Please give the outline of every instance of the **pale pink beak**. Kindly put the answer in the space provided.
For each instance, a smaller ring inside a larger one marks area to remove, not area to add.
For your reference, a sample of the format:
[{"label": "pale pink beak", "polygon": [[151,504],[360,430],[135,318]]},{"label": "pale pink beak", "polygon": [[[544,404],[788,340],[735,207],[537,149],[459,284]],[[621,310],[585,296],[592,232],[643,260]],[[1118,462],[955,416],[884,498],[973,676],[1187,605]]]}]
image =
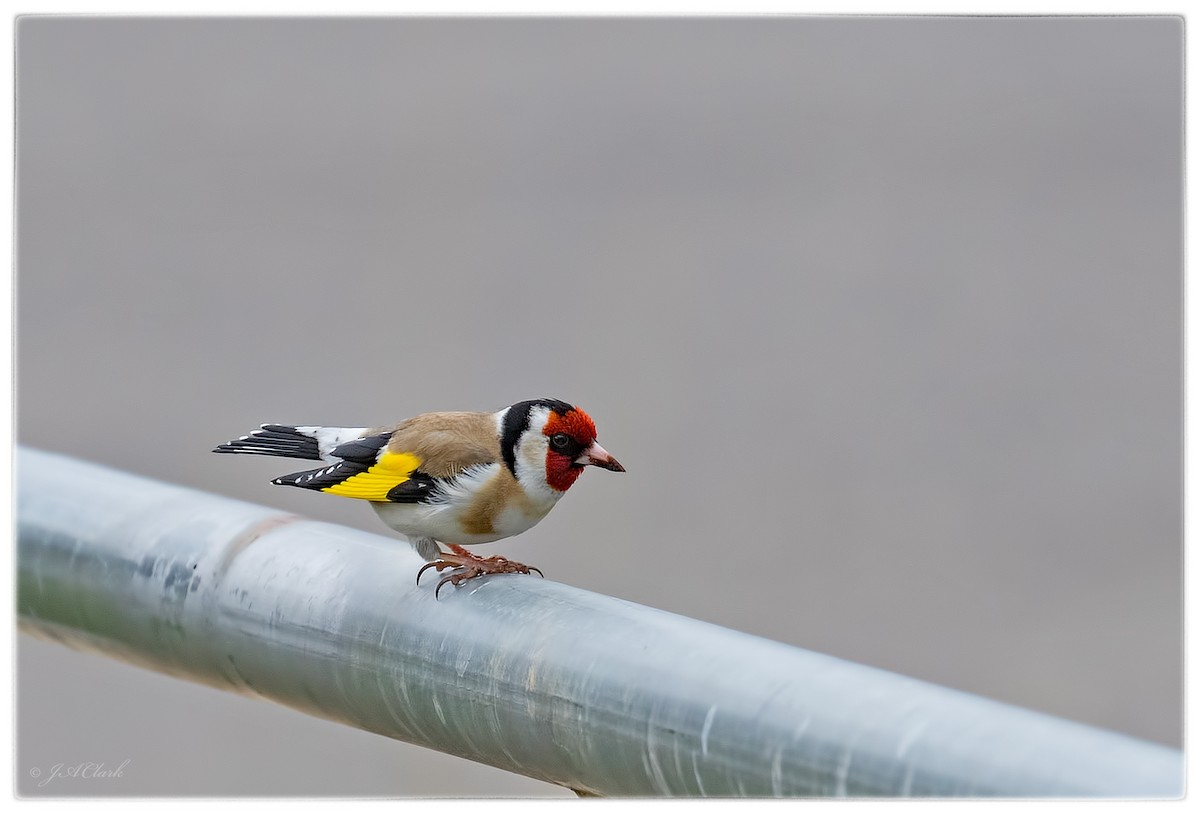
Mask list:
[{"label": "pale pink beak", "polygon": [[625,468],[597,442],[593,442],[574,462],[580,465],[591,465],[617,472],[626,472]]}]

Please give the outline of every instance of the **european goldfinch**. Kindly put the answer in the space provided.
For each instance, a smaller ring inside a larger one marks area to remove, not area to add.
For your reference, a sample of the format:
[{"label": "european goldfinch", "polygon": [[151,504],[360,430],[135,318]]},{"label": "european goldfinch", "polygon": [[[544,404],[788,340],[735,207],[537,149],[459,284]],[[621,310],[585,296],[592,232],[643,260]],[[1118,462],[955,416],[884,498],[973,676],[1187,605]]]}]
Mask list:
[{"label": "european goldfinch", "polygon": [[[539,570],[499,557],[479,557],[462,546],[492,542],[524,532],[546,516],[588,465],[623,473],[624,469],[596,440],[596,425],[583,409],[553,398],[518,402],[497,412],[438,412],[421,414],[386,428],[355,428],[266,424],[256,431],[214,448],[213,452],[266,455],[324,461],[328,465],[277,477],[271,482],[368,501],[386,525],[408,538],[429,563],[418,572],[417,579],[429,567],[454,569],[436,585],[435,595],[447,581],[454,586],[487,573],[528,573]],[[448,544],[450,553],[443,552],[437,542]]]}]

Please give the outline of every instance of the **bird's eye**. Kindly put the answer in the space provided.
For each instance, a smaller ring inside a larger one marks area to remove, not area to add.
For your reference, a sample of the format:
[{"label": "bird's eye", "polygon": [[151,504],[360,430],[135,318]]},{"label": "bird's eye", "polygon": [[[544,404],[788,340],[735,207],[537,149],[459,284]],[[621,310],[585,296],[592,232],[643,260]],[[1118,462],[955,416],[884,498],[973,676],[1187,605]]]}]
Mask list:
[{"label": "bird's eye", "polygon": [[558,450],[566,450],[571,444],[571,439],[566,433],[556,433],[551,437],[550,442],[553,447]]}]

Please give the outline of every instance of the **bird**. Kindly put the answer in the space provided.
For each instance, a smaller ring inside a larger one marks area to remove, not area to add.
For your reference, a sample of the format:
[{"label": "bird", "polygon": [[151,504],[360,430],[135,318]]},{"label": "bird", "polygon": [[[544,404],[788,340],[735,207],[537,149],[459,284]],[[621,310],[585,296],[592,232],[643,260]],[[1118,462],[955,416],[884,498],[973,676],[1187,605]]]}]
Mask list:
[{"label": "bird", "polygon": [[336,427],[309,425],[264,424],[248,434],[218,446],[212,452],[260,455],[321,461],[321,466],[273,478],[272,484],[296,487],[369,502],[384,524],[408,539],[426,562],[417,573],[417,584],[427,568],[450,571],[436,583],[435,599],[447,582],[454,587],[486,574],[543,572],[500,556],[482,557],[463,547],[497,541],[526,531],[545,517],[589,465],[619,473],[627,470],[597,442],[595,422],[582,408],[558,399],[541,398],[518,402],[495,412],[427,412],[385,427]]}]

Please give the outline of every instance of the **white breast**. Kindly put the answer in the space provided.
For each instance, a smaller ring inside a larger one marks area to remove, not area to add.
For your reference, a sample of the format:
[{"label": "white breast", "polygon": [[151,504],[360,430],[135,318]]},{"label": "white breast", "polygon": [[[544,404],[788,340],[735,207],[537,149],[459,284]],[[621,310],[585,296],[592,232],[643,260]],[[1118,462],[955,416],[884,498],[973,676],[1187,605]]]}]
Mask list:
[{"label": "white breast", "polygon": [[493,519],[493,534],[467,534],[462,527],[462,519],[477,493],[493,478],[502,476],[501,463],[493,463],[469,468],[452,481],[443,485],[428,504],[383,503],[375,501],[371,504],[385,524],[409,538],[425,537],[452,544],[467,545],[491,542],[522,533],[544,518],[557,500],[540,501],[522,506],[510,506]]}]

